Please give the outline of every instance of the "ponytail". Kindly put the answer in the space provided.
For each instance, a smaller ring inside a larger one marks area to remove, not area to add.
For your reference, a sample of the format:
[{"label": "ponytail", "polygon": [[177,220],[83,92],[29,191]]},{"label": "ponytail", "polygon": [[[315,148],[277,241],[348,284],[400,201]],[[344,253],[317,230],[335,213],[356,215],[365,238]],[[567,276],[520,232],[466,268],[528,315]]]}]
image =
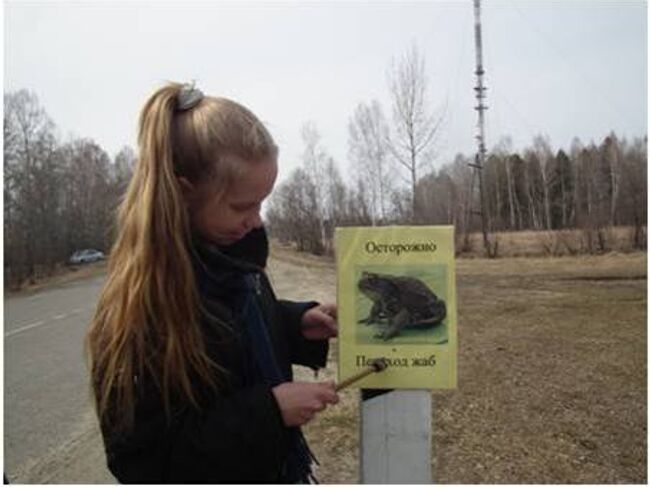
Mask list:
[{"label": "ponytail", "polygon": [[171,83],[155,92],[143,107],[139,122],[139,156],[137,166],[118,212],[118,235],[110,255],[107,281],[101,295],[86,341],[97,411],[102,422],[129,428],[134,420],[136,382],[151,380],[161,393],[166,413],[170,416],[173,398],[181,398],[195,407],[200,407],[200,400],[192,386],[196,380],[214,390],[221,384],[225,371],[208,357],[200,329],[199,300],[190,254],[190,228],[189,219],[177,178],[174,156],[174,129],[178,94],[184,85]]}]

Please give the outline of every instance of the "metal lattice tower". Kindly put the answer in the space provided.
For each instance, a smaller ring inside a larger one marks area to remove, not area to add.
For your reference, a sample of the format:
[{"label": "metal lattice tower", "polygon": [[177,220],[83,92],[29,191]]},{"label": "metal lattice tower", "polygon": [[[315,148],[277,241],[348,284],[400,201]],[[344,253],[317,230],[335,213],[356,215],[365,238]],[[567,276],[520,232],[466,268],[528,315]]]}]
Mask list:
[{"label": "metal lattice tower", "polygon": [[[476,93],[477,104],[474,108],[478,113],[478,133],[476,137],[478,144],[478,149],[474,163],[469,165],[474,168],[474,175],[478,177],[479,187],[480,211],[476,212],[480,214],[484,245],[486,251],[489,256],[495,251],[491,247],[488,234],[489,228],[487,205],[482,172],[485,162],[486,157],[485,134],[484,121],[485,117],[484,113],[488,107],[484,104],[486,88],[483,83],[483,76],[485,72],[483,68],[482,49],[481,23],[480,16],[480,0],[473,0],[474,6],[475,29],[476,71],[475,71],[477,83],[474,89]],[[473,186],[474,176],[472,179],[472,194],[473,192]]]}]

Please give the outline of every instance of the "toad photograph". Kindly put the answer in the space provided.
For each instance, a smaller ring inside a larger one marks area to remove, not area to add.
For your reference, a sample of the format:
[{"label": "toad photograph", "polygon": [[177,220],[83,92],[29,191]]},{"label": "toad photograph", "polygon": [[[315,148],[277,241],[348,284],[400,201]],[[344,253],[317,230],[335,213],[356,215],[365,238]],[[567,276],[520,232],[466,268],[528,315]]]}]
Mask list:
[{"label": "toad photograph", "polygon": [[381,267],[367,267],[360,270],[357,282],[356,314],[357,318],[356,338],[358,343],[371,344],[375,343],[416,344],[420,343],[433,344],[445,344],[448,340],[445,319],[447,315],[446,303],[443,296],[445,279],[443,266],[433,266],[426,270],[426,274],[418,275],[419,268],[403,269],[401,274],[397,274],[395,267],[391,267],[389,273]]}]

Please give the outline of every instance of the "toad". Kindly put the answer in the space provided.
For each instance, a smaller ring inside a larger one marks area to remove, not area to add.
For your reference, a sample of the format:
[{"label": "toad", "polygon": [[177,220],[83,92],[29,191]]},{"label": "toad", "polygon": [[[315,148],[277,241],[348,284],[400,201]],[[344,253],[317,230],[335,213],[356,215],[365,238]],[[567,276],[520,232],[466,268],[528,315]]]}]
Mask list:
[{"label": "toad", "polygon": [[377,324],[386,328],[376,336],[386,341],[399,334],[403,328],[428,328],[440,324],[446,316],[446,305],[444,301],[436,296],[432,290],[419,279],[412,277],[363,272],[358,284],[359,290],[372,301],[372,308],[368,317],[358,321],[367,325]]}]

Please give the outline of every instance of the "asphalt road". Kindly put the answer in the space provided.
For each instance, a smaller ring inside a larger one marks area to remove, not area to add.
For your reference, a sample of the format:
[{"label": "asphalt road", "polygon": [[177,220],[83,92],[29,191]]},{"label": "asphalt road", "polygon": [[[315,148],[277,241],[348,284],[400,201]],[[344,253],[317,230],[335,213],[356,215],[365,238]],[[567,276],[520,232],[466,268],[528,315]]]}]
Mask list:
[{"label": "asphalt road", "polygon": [[100,276],[81,280],[31,293],[8,297],[4,302],[4,470],[11,483],[116,483],[105,466],[103,448],[90,398],[87,371],[83,351],[83,341],[104,277]]},{"label": "asphalt road", "polygon": [[[103,446],[91,402],[86,367],[83,354],[83,339],[105,276],[77,280],[66,285],[52,286],[37,292],[7,298],[4,302],[4,469],[11,483],[39,483],[90,484],[117,483],[106,468]],[[312,273],[302,262],[292,263],[272,258],[269,263],[270,276],[277,294],[287,299],[333,301],[336,276],[331,271],[324,280],[322,268]]]}]

